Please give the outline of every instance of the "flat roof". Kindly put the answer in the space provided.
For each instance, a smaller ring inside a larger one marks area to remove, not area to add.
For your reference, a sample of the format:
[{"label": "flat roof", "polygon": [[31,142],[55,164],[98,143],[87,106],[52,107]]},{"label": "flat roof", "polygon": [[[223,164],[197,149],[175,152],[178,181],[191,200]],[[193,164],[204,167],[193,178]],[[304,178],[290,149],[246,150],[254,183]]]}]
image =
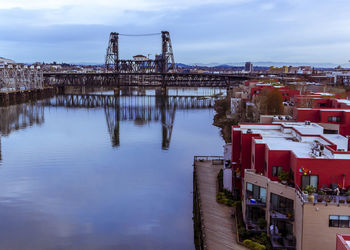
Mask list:
[{"label": "flat roof", "polygon": [[[338,150],[347,151],[348,145],[348,139],[342,135],[336,134],[323,134],[323,127],[315,123],[308,125],[302,122],[279,122],[271,124],[241,124],[239,128],[234,128],[234,130],[241,130],[245,134],[250,130],[252,134],[257,134],[261,135],[262,139],[255,139],[256,143],[262,143],[267,145],[270,150],[286,150],[294,152],[297,158],[329,158],[330,155],[323,154],[319,157],[312,153],[315,147],[315,140],[324,145],[329,145],[332,143],[336,145]],[[293,133],[291,128],[299,132],[299,134]]]},{"label": "flat roof", "polygon": [[331,109],[327,108],[329,109],[317,108],[295,108],[298,110],[316,110],[321,112],[328,111],[337,111],[350,112],[350,109],[337,109],[333,108],[335,109]]},{"label": "flat roof", "polygon": [[339,103],[344,103],[348,105],[350,105],[350,100],[344,99],[337,99],[335,100]]}]

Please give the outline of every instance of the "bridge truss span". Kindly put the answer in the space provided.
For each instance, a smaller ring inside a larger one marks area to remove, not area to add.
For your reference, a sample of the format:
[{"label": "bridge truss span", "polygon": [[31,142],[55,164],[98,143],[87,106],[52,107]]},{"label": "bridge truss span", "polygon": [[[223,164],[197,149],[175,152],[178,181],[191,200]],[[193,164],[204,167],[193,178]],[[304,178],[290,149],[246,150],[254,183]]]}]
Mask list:
[{"label": "bridge truss span", "polygon": [[228,87],[238,85],[244,80],[250,79],[250,77],[246,75],[220,74],[207,74],[185,73],[127,73],[116,73],[112,72],[102,73],[60,73],[49,72],[44,73],[45,83],[52,86],[81,86],[104,87],[135,87],[139,86],[150,87]]}]

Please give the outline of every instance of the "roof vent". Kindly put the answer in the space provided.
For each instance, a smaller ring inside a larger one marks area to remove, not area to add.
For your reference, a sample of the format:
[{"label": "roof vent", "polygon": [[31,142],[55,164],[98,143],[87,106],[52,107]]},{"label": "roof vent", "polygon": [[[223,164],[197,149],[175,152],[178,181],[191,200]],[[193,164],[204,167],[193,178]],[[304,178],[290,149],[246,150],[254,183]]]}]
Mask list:
[{"label": "roof vent", "polygon": [[305,121],[305,125],[311,125],[311,122],[309,121]]},{"label": "roof vent", "polygon": [[247,134],[252,134],[252,130],[251,129],[247,129]]}]

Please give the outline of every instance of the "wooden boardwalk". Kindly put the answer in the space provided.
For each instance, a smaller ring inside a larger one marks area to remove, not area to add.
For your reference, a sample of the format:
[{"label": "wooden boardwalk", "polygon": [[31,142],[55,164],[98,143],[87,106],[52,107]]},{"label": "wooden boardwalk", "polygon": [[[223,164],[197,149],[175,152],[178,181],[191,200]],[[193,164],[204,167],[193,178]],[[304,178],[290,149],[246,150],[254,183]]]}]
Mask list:
[{"label": "wooden boardwalk", "polygon": [[204,236],[204,244],[206,249],[211,250],[224,250],[228,249],[241,250],[246,250],[245,246],[239,245],[236,241],[236,235],[234,221],[232,214],[232,208],[226,206],[221,204],[217,203],[216,199],[217,187],[217,176],[222,166],[223,165],[213,165],[211,160],[206,161],[195,161],[195,170],[200,201],[201,213],[202,229]]}]

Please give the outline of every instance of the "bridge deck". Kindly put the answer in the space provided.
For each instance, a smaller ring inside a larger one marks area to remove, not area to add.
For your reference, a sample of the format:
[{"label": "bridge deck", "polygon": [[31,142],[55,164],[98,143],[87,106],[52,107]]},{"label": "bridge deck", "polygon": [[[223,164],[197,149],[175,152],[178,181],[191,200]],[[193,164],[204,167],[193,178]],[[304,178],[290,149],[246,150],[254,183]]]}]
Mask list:
[{"label": "bridge deck", "polygon": [[201,162],[197,161],[195,165],[197,177],[198,191],[200,194],[202,225],[204,225],[205,243],[208,250],[224,250],[228,249],[243,250],[247,249],[236,242],[233,217],[231,217],[232,209],[224,205],[217,203],[216,199],[217,185],[217,176],[222,166],[220,165],[212,165],[212,161],[205,161]]}]

